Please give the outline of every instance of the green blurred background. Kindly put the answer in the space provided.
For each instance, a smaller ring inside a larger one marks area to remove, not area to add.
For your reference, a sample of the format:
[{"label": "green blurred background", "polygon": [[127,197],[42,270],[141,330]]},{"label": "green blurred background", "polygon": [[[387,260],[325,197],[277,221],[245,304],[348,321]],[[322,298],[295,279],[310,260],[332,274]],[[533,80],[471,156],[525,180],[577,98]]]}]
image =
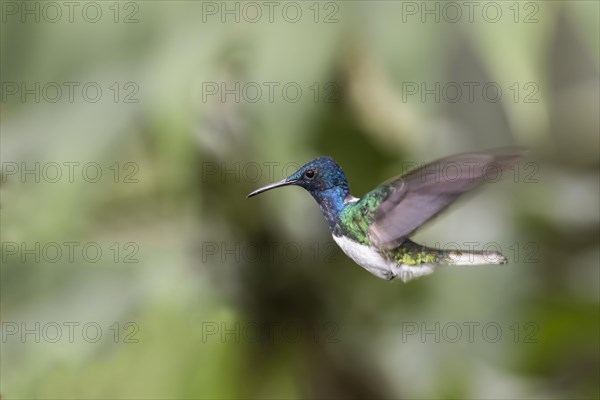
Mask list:
[{"label": "green blurred background", "polygon": [[[465,3],[380,1],[324,2],[203,2],[185,1],[87,2],[58,3],[2,1],[1,52],[1,318],[2,326],[0,393],[3,399],[40,398],[599,398],[599,220],[599,3],[594,1]],[[465,200],[418,234],[418,242],[498,245],[511,261],[509,265],[445,270],[408,284],[379,280],[345,257],[333,242],[316,203],[299,188],[286,188],[247,201],[244,195],[317,156],[330,155],[344,168],[356,197],[414,165],[459,152],[515,145],[528,147],[531,153],[518,169]]]}]

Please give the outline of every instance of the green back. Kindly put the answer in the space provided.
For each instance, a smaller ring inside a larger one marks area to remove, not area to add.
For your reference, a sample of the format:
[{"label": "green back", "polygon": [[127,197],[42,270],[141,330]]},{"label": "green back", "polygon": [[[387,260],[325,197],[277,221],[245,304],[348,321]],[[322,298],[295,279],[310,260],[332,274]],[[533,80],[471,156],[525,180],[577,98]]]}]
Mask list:
[{"label": "green back", "polygon": [[388,195],[389,187],[384,185],[379,187],[368,193],[358,201],[347,205],[340,214],[339,222],[335,227],[333,233],[337,236],[343,235],[359,243],[367,245],[371,245],[368,235],[369,227],[374,219],[375,212],[383,199]]}]

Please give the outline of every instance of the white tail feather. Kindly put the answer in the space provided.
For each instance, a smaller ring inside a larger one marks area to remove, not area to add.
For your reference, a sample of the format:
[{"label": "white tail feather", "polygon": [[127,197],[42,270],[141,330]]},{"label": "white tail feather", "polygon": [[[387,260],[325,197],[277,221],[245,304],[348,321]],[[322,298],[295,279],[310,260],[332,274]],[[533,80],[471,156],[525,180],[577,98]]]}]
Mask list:
[{"label": "white tail feather", "polygon": [[474,265],[497,264],[507,264],[507,259],[501,253],[492,251],[486,252],[451,251],[447,253],[447,264],[452,265]]}]

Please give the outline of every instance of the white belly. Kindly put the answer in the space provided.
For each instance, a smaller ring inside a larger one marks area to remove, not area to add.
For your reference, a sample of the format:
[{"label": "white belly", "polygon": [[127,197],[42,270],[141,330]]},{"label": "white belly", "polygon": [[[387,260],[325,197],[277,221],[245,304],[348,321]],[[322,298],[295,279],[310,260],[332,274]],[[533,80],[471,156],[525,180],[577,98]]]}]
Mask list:
[{"label": "white belly", "polygon": [[398,265],[384,258],[377,250],[372,247],[358,243],[345,237],[332,236],[335,241],[345,254],[358,264],[377,277],[388,280],[400,277],[402,281],[406,282],[415,278],[433,273],[435,266],[423,264],[414,266],[402,264]]},{"label": "white belly", "polygon": [[338,237],[333,234],[333,238],[344,253],[358,264],[373,274],[384,279],[393,279],[391,263],[384,258],[374,249],[368,246],[359,243],[342,236]]}]

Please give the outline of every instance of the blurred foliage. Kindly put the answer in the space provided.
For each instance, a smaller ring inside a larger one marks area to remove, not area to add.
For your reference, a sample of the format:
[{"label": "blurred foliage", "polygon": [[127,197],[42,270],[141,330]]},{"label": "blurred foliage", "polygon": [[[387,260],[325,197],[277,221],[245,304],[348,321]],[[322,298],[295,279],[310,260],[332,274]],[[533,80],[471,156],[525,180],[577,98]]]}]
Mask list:
[{"label": "blurred foliage", "polygon": [[[149,1],[118,3],[122,18],[134,9],[137,23],[115,23],[109,2],[100,2],[105,17],[91,24],[76,14],[75,22],[24,22],[9,13],[2,1],[1,82],[97,82],[104,90],[101,101],[20,101],[20,96],[6,96],[0,105],[2,183],[0,187],[2,251],[0,309],[3,328],[0,393],[3,398],[592,398],[600,397],[599,136],[599,2],[589,1],[515,2],[523,16],[535,6],[537,23],[515,23],[507,2],[499,3],[506,16],[497,23],[463,17],[456,23],[404,15],[408,1],[299,2],[305,15],[295,24],[276,15],[275,21],[236,22],[205,14],[207,3],[224,8],[226,3]],[[416,235],[421,242],[497,242],[512,261],[510,265],[443,271],[406,285],[378,280],[348,259],[335,247],[314,200],[298,189],[284,189],[247,201],[248,192],[283,175],[282,166],[324,155],[333,156],[345,170],[356,197],[410,166],[457,152],[515,145],[530,147],[529,168],[486,188]],[[6,253],[5,243],[68,242],[97,242],[107,253],[97,262],[39,262]],[[435,101],[406,95],[407,82],[431,86],[438,82],[496,82],[504,91],[500,101]],[[300,102],[285,101],[278,91],[274,101],[220,101],[219,95],[203,98],[204,83],[297,83],[304,90]],[[6,172],[7,165],[37,163],[98,162],[107,178],[92,184],[82,179],[36,182]],[[58,343],[7,334],[8,324],[63,323],[97,323],[103,330],[101,341],[90,343],[77,334],[72,344],[64,336]],[[504,329],[500,341],[484,340],[479,329],[474,340],[435,341],[435,335],[407,335],[407,328],[469,322],[494,323]],[[296,341],[277,336],[250,340],[243,329],[274,325],[302,332]],[[537,103],[514,102],[510,86],[535,82]],[[117,161],[122,175],[128,162],[135,162],[137,183],[113,182],[110,167]],[[137,103],[114,102],[109,87],[118,81],[122,97],[131,92],[123,85],[135,83]],[[136,263],[124,263],[124,243],[137,245]],[[124,342],[125,323],[134,321],[136,343]],[[235,331],[224,336],[206,334],[216,326]],[[116,263],[108,249],[117,241],[122,251]],[[250,178],[249,162],[261,166],[259,179]],[[257,260],[238,250],[250,247],[264,255]],[[302,249],[300,257],[290,257],[285,244]],[[321,9],[320,22],[315,24],[310,6]],[[264,163],[279,163],[270,178]],[[334,9],[337,23],[321,22]],[[310,87],[316,83],[320,89],[316,102]],[[111,327],[118,321],[118,339]]]}]

